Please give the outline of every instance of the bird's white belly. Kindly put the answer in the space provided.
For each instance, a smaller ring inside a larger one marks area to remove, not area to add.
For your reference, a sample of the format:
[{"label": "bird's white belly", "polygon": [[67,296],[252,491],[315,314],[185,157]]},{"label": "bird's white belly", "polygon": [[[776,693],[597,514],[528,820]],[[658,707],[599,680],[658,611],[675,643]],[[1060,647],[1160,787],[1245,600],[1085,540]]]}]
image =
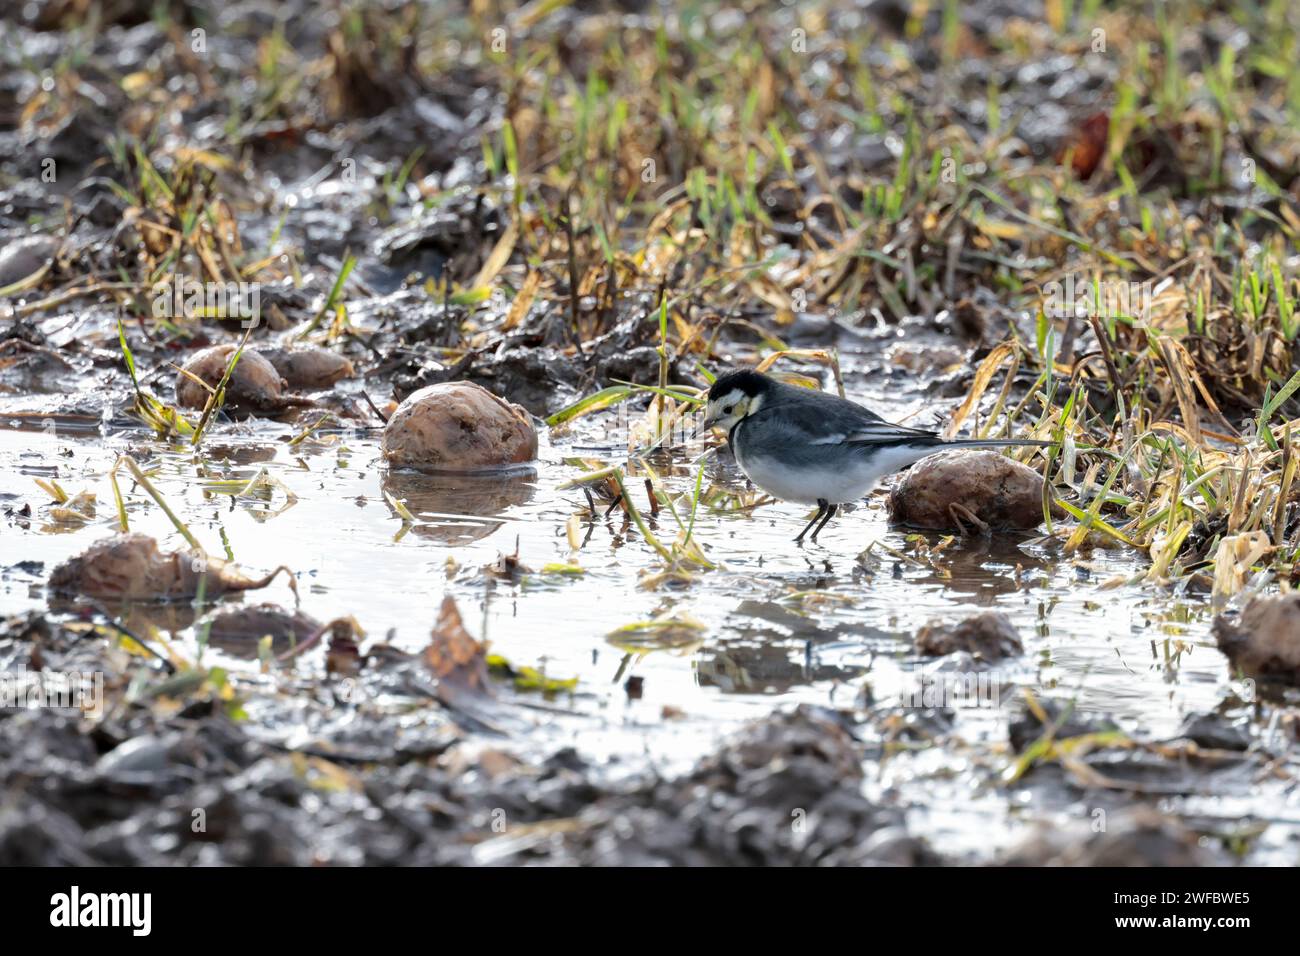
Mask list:
[{"label": "bird's white belly", "polygon": [[878,449],[873,455],[842,463],[842,467],[791,466],[768,456],[745,456],[735,448],[737,462],[750,480],[761,489],[774,497],[799,503],[814,504],[821,500],[834,504],[849,503],[863,498],[882,477],[915,462],[934,450],[899,447]]}]

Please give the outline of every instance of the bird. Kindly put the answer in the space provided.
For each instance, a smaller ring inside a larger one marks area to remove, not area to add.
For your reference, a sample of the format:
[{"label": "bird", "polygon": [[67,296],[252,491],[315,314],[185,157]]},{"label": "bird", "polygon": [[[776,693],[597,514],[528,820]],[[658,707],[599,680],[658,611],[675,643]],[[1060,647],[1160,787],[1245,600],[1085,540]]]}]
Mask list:
[{"label": "bird", "polygon": [[709,387],[704,420],[696,434],[703,435],[713,428],[724,429],[738,465],[755,486],[778,499],[818,506],[818,511],[794,540],[800,546],[811,528],[813,543],[841,505],[863,498],[883,476],[903,469],[935,451],[947,448],[985,448],[1019,446],[1050,446],[1050,442],[1023,440],[945,439],[933,432],[888,422],[865,407],[838,396],[784,383],[755,370],[743,369],[719,376]]}]

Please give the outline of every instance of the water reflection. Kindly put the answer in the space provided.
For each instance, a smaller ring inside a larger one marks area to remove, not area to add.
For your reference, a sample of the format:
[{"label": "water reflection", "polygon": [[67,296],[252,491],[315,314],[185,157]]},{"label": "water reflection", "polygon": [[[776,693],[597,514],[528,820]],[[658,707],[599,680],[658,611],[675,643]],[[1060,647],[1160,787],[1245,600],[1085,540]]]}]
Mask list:
[{"label": "water reflection", "polygon": [[84,599],[50,595],[48,602],[49,609],[56,614],[95,620],[100,623],[107,617],[118,623],[126,634],[136,634],[146,637],[156,631],[173,636],[180,635],[193,625],[198,615],[190,602],[91,601]]},{"label": "water reflection", "polygon": [[707,651],[697,660],[697,675],[701,686],[714,687],[727,694],[784,694],[795,688],[830,681],[847,681],[863,676],[868,670],[867,666],[847,667],[821,663],[804,648],[791,647],[788,642],[743,644],[722,640],[717,642],[715,649]]},{"label": "water reflection", "polygon": [[787,602],[747,600],[740,603],[728,618],[725,629],[708,644],[697,661],[697,674],[701,686],[713,686],[728,694],[781,694],[802,686],[811,686],[820,682],[843,682],[863,676],[869,668],[869,663],[824,663],[820,651],[832,645],[853,647],[856,657],[864,657],[864,649],[891,649],[896,643],[895,635],[862,621],[804,613],[800,594],[795,593]]},{"label": "water reflection", "polygon": [[[983,607],[995,606],[1000,597],[1046,584],[1053,570],[1053,564],[1042,555],[1027,551],[1023,546],[1026,541],[1034,540],[1032,536],[996,535],[978,535],[957,538],[910,573],[908,579],[941,585],[953,596],[968,596],[972,604]],[[941,535],[925,535],[930,547],[941,544]]]},{"label": "water reflection", "polygon": [[[381,489],[392,500],[401,501],[416,521],[410,532],[416,536],[450,546],[463,545],[488,537],[507,522],[494,519],[508,510],[524,506],[532,501],[536,492],[536,472],[531,470],[503,475],[479,474],[442,474],[434,475],[392,470],[385,473],[381,480]],[[388,507],[396,518],[402,516],[390,502]]]}]

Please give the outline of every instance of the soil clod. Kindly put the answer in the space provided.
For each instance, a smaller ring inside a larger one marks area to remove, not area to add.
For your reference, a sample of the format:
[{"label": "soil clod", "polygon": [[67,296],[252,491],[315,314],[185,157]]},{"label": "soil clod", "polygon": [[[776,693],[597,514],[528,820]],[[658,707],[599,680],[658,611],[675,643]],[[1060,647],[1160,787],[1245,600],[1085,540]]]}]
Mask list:
[{"label": "soil clod", "polygon": [[537,434],[526,411],[499,398],[480,386],[465,382],[451,382],[422,388],[405,399],[391,416],[384,431],[383,454],[390,465],[436,471],[463,472],[494,469],[531,462],[537,455]]},{"label": "soil clod", "polygon": [[1043,521],[1043,479],[1038,472],[1003,455],[988,450],[952,450],[938,453],[916,462],[892,491],[889,498],[890,516],[895,522],[917,528],[957,531],[1000,531],[1033,530]]}]

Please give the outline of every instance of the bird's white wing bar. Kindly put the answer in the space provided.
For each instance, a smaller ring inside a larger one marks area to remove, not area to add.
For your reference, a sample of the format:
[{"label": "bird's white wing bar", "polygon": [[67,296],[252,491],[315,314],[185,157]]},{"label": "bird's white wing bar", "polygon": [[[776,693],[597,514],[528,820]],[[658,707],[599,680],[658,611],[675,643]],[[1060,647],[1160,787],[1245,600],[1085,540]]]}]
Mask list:
[{"label": "bird's white wing bar", "polygon": [[849,437],[848,441],[869,442],[892,442],[936,438],[935,432],[912,428],[891,423],[880,423],[879,427],[870,427],[857,430]]},{"label": "bird's white wing bar", "polygon": [[809,440],[809,444],[818,445],[836,445],[848,443],[889,443],[930,438],[934,437],[931,432],[881,422],[876,425],[858,428],[848,432],[840,432],[823,434]]}]

